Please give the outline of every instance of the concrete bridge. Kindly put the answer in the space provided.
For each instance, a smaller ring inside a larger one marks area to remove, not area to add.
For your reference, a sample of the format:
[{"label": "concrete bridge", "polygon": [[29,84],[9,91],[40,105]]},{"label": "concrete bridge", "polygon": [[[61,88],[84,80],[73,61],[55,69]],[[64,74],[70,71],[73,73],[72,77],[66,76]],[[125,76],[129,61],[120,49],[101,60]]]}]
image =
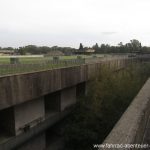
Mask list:
[{"label": "concrete bridge", "polygon": [[72,109],[74,105],[78,99],[81,95],[85,95],[86,91],[86,87],[87,83],[93,75],[95,75],[97,71],[102,65],[106,65],[111,68],[118,70],[123,68],[134,61],[139,61],[136,59],[115,59],[96,63],[95,61],[91,64],[85,64],[68,67],[53,69],[49,70],[30,73],[12,75],[4,76],[0,77],[0,150],[9,150],[13,149],[24,150],[34,149],[43,150],[46,146],[46,137],[45,130],[59,121],[65,117]]}]

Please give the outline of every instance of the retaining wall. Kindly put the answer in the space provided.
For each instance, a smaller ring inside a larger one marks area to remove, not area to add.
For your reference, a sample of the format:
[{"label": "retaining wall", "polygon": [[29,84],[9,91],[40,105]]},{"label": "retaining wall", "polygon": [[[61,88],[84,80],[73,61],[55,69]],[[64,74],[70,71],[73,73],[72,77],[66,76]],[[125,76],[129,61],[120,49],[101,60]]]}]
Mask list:
[{"label": "retaining wall", "polygon": [[[122,116],[121,118],[110,133],[103,143],[104,144],[140,144],[145,143],[145,139],[148,137],[145,137],[145,136],[149,130],[147,129],[150,128],[150,124],[148,124],[148,120],[150,115],[150,78],[149,78],[143,87],[130,105]],[[110,149],[114,150],[117,148],[112,148]],[[122,148],[122,150],[125,149],[127,148]],[[104,149],[108,149],[106,148],[101,148]],[[147,142],[146,144],[148,144]]]}]

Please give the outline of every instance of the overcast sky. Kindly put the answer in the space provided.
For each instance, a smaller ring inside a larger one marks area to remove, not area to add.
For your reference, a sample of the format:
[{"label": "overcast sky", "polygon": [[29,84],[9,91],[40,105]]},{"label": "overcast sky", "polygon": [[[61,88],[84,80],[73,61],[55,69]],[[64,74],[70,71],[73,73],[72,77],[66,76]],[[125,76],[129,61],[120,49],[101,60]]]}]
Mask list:
[{"label": "overcast sky", "polygon": [[99,45],[103,43],[108,43],[112,45],[116,45],[121,41],[125,43],[135,38],[142,42],[143,45],[150,45],[150,0],[0,0],[0,46],[5,47],[10,46],[17,47],[31,44],[40,45],[52,46],[56,45],[61,46],[65,46],[78,47],[80,42],[85,46],[91,46],[97,42]]}]

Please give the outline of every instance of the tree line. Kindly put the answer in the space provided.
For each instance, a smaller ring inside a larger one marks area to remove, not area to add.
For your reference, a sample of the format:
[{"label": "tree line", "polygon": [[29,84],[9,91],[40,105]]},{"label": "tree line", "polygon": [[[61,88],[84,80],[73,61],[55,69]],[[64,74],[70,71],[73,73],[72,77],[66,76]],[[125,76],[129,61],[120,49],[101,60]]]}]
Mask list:
[{"label": "tree line", "polygon": [[48,54],[49,52],[56,51],[61,51],[62,53],[70,55],[70,54],[74,53],[76,49],[75,48],[67,47],[62,47],[54,46],[52,47],[44,46],[28,45],[27,46],[16,48],[10,47],[6,47],[4,48],[0,47],[0,50],[14,50],[15,52],[16,53],[21,55],[30,54]]},{"label": "tree line", "polygon": [[124,42],[120,42],[117,46],[112,46],[108,44],[101,44],[99,47],[98,43],[97,43],[91,47],[84,47],[82,43],[80,43],[79,50],[80,51],[84,52],[88,49],[92,49],[91,48],[95,50],[95,53],[150,53],[150,47],[144,46],[142,46],[141,42],[135,39],[131,40],[129,41],[131,42],[124,44],[122,43]]},{"label": "tree line", "polygon": [[101,44],[99,47],[98,43],[97,43],[91,47],[84,47],[82,43],[81,42],[78,49],[69,47],[65,47],[53,46],[54,47],[43,46],[29,45],[17,48],[9,47],[3,47],[5,48],[0,47],[0,50],[14,50],[16,54],[24,55],[27,54],[47,54],[53,51],[60,51],[65,54],[68,55],[74,54],[78,52],[79,52],[83,53],[87,51],[86,50],[90,49],[94,49],[95,51],[95,53],[150,53],[150,47],[144,46],[142,46],[141,42],[135,39],[131,40],[129,41],[131,42],[124,44],[121,42],[116,46],[112,46],[108,44]]}]

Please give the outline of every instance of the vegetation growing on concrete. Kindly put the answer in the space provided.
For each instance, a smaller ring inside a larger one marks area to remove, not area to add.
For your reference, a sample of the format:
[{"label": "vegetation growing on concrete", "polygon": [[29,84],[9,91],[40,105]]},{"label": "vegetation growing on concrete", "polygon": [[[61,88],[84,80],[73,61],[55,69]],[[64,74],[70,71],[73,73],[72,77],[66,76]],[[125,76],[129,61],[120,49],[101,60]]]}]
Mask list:
[{"label": "vegetation growing on concrete", "polygon": [[89,150],[93,149],[93,144],[98,144],[102,143],[115,124],[119,119],[128,106],[134,98],[144,83],[150,75],[150,63],[143,63],[133,64],[124,70],[118,71],[119,72],[114,72],[106,67],[100,69],[97,76],[92,81],[89,85],[88,92],[87,96],[85,98],[81,98],[77,105],[76,109],[74,111],[66,121],[65,119],[65,132],[64,130],[66,145],[65,149],[74,150],[82,150],[84,149]]}]

